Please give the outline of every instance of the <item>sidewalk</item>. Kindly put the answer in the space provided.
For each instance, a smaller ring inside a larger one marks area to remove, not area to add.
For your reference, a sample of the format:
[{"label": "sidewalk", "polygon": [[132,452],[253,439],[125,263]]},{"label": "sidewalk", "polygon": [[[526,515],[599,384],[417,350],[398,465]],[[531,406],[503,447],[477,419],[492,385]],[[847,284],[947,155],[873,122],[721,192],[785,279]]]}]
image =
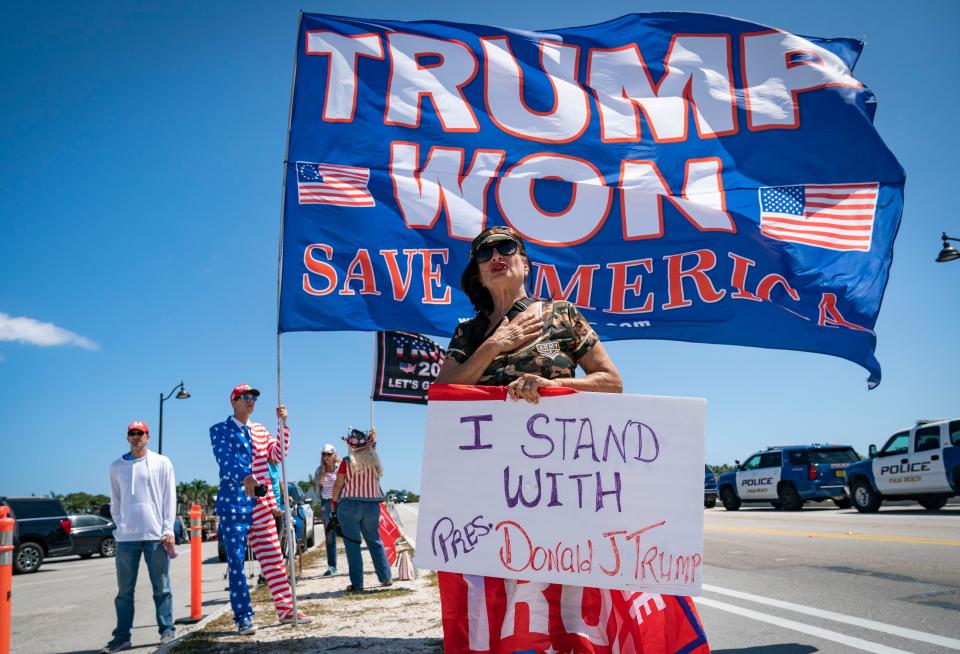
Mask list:
[{"label": "sidewalk", "polygon": [[[342,547],[338,553],[338,573],[330,577],[322,576],[327,567],[325,550],[322,543],[305,554],[302,574],[297,586],[298,609],[314,618],[314,623],[297,626],[279,625],[267,587],[261,585],[251,596],[258,632],[251,636],[238,636],[229,610],[170,649],[174,654],[278,652],[318,652],[334,650],[341,652],[367,652],[375,654],[439,654],[443,651],[439,596],[435,574],[424,572],[414,581],[396,581],[391,588],[380,588],[367,551],[363,548],[365,593],[345,594],[349,582],[345,552]],[[392,571],[396,578],[396,565]]]}]

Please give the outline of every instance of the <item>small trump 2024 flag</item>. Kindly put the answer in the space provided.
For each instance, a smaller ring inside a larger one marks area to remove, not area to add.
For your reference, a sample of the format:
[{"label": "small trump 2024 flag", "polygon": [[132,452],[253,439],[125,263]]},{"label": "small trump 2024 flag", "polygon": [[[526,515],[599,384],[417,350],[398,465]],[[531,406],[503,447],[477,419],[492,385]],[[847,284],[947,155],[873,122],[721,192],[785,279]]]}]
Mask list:
[{"label": "small trump 2024 flag", "polygon": [[834,250],[866,252],[870,250],[878,192],[878,183],[860,184],[808,185],[765,187],[759,188],[761,227],[761,233],[773,239],[815,246]]},{"label": "small trump 2024 flag", "polygon": [[370,172],[368,168],[307,162],[296,162],[299,204],[329,204],[345,206],[372,207],[376,204],[368,188]]}]

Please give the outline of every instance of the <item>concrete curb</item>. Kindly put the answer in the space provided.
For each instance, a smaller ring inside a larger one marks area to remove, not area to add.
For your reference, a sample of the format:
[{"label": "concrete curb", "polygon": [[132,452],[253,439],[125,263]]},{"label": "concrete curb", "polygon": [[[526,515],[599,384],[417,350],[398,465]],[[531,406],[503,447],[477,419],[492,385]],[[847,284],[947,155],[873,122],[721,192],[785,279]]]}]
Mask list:
[{"label": "concrete curb", "polygon": [[[178,625],[178,634],[176,638],[168,644],[160,646],[152,650],[149,650],[150,654],[164,653],[170,651],[179,645],[187,638],[196,632],[203,630],[209,623],[217,619],[232,609],[231,605],[228,601],[194,624]],[[257,583],[250,585],[250,592],[253,593],[257,588]],[[304,553],[314,550],[319,546],[315,544],[313,548],[308,548]],[[180,633],[180,628],[184,629],[183,633]]]},{"label": "concrete curb", "polygon": [[[196,623],[184,625],[178,625],[178,634],[176,638],[168,644],[162,645],[150,651],[152,653],[162,653],[170,651],[179,645],[187,638],[196,632],[204,629],[206,625],[222,616],[225,613],[231,610],[231,606],[229,602],[214,610]],[[181,628],[186,629],[181,634]]]}]

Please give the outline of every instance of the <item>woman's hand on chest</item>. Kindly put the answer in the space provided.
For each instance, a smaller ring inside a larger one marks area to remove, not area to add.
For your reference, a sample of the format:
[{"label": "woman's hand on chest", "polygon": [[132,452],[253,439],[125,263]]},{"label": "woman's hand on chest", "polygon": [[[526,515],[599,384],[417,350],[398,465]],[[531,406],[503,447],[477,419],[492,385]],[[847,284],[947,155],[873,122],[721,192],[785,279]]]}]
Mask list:
[{"label": "woman's hand on chest", "polygon": [[536,338],[542,331],[544,323],[543,319],[534,307],[530,307],[521,314],[515,317],[513,321],[509,321],[506,317],[502,320],[488,340],[494,345],[500,354],[512,352]]}]

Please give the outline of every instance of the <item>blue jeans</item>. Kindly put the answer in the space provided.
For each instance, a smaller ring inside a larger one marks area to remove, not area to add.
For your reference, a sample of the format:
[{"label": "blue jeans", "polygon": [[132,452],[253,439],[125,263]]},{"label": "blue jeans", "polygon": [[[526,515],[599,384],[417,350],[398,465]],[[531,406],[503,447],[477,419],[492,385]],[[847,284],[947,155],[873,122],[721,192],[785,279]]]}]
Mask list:
[{"label": "blue jeans", "polygon": [[329,529],[329,523],[331,515],[331,509],[332,501],[329,499],[321,499],[321,516],[324,527],[326,542],[326,550],[328,567],[335,568],[337,561],[336,536],[335,530]]},{"label": "blue jeans", "polygon": [[140,562],[141,552],[146,563],[152,587],[158,628],[161,635],[175,632],[172,613],[172,596],[169,575],[169,559],[159,541],[131,541],[116,543],[115,563],[117,572],[118,592],[115,601],[117,617],[117,626],[113,633],[114,641],[129,641],[134,615],[134,597]]},{"label": "blue jeans", "polygon": [[355,589],[363,588],[363,566],[360,545],[361,535],[369,551],[377,576],[382,584],[391,579],[391,572],[383,545],[379,535],[380,503],[376,501],[364,501],[345,499],[339,502],[337,512],[344,540],[351,584]]}]

